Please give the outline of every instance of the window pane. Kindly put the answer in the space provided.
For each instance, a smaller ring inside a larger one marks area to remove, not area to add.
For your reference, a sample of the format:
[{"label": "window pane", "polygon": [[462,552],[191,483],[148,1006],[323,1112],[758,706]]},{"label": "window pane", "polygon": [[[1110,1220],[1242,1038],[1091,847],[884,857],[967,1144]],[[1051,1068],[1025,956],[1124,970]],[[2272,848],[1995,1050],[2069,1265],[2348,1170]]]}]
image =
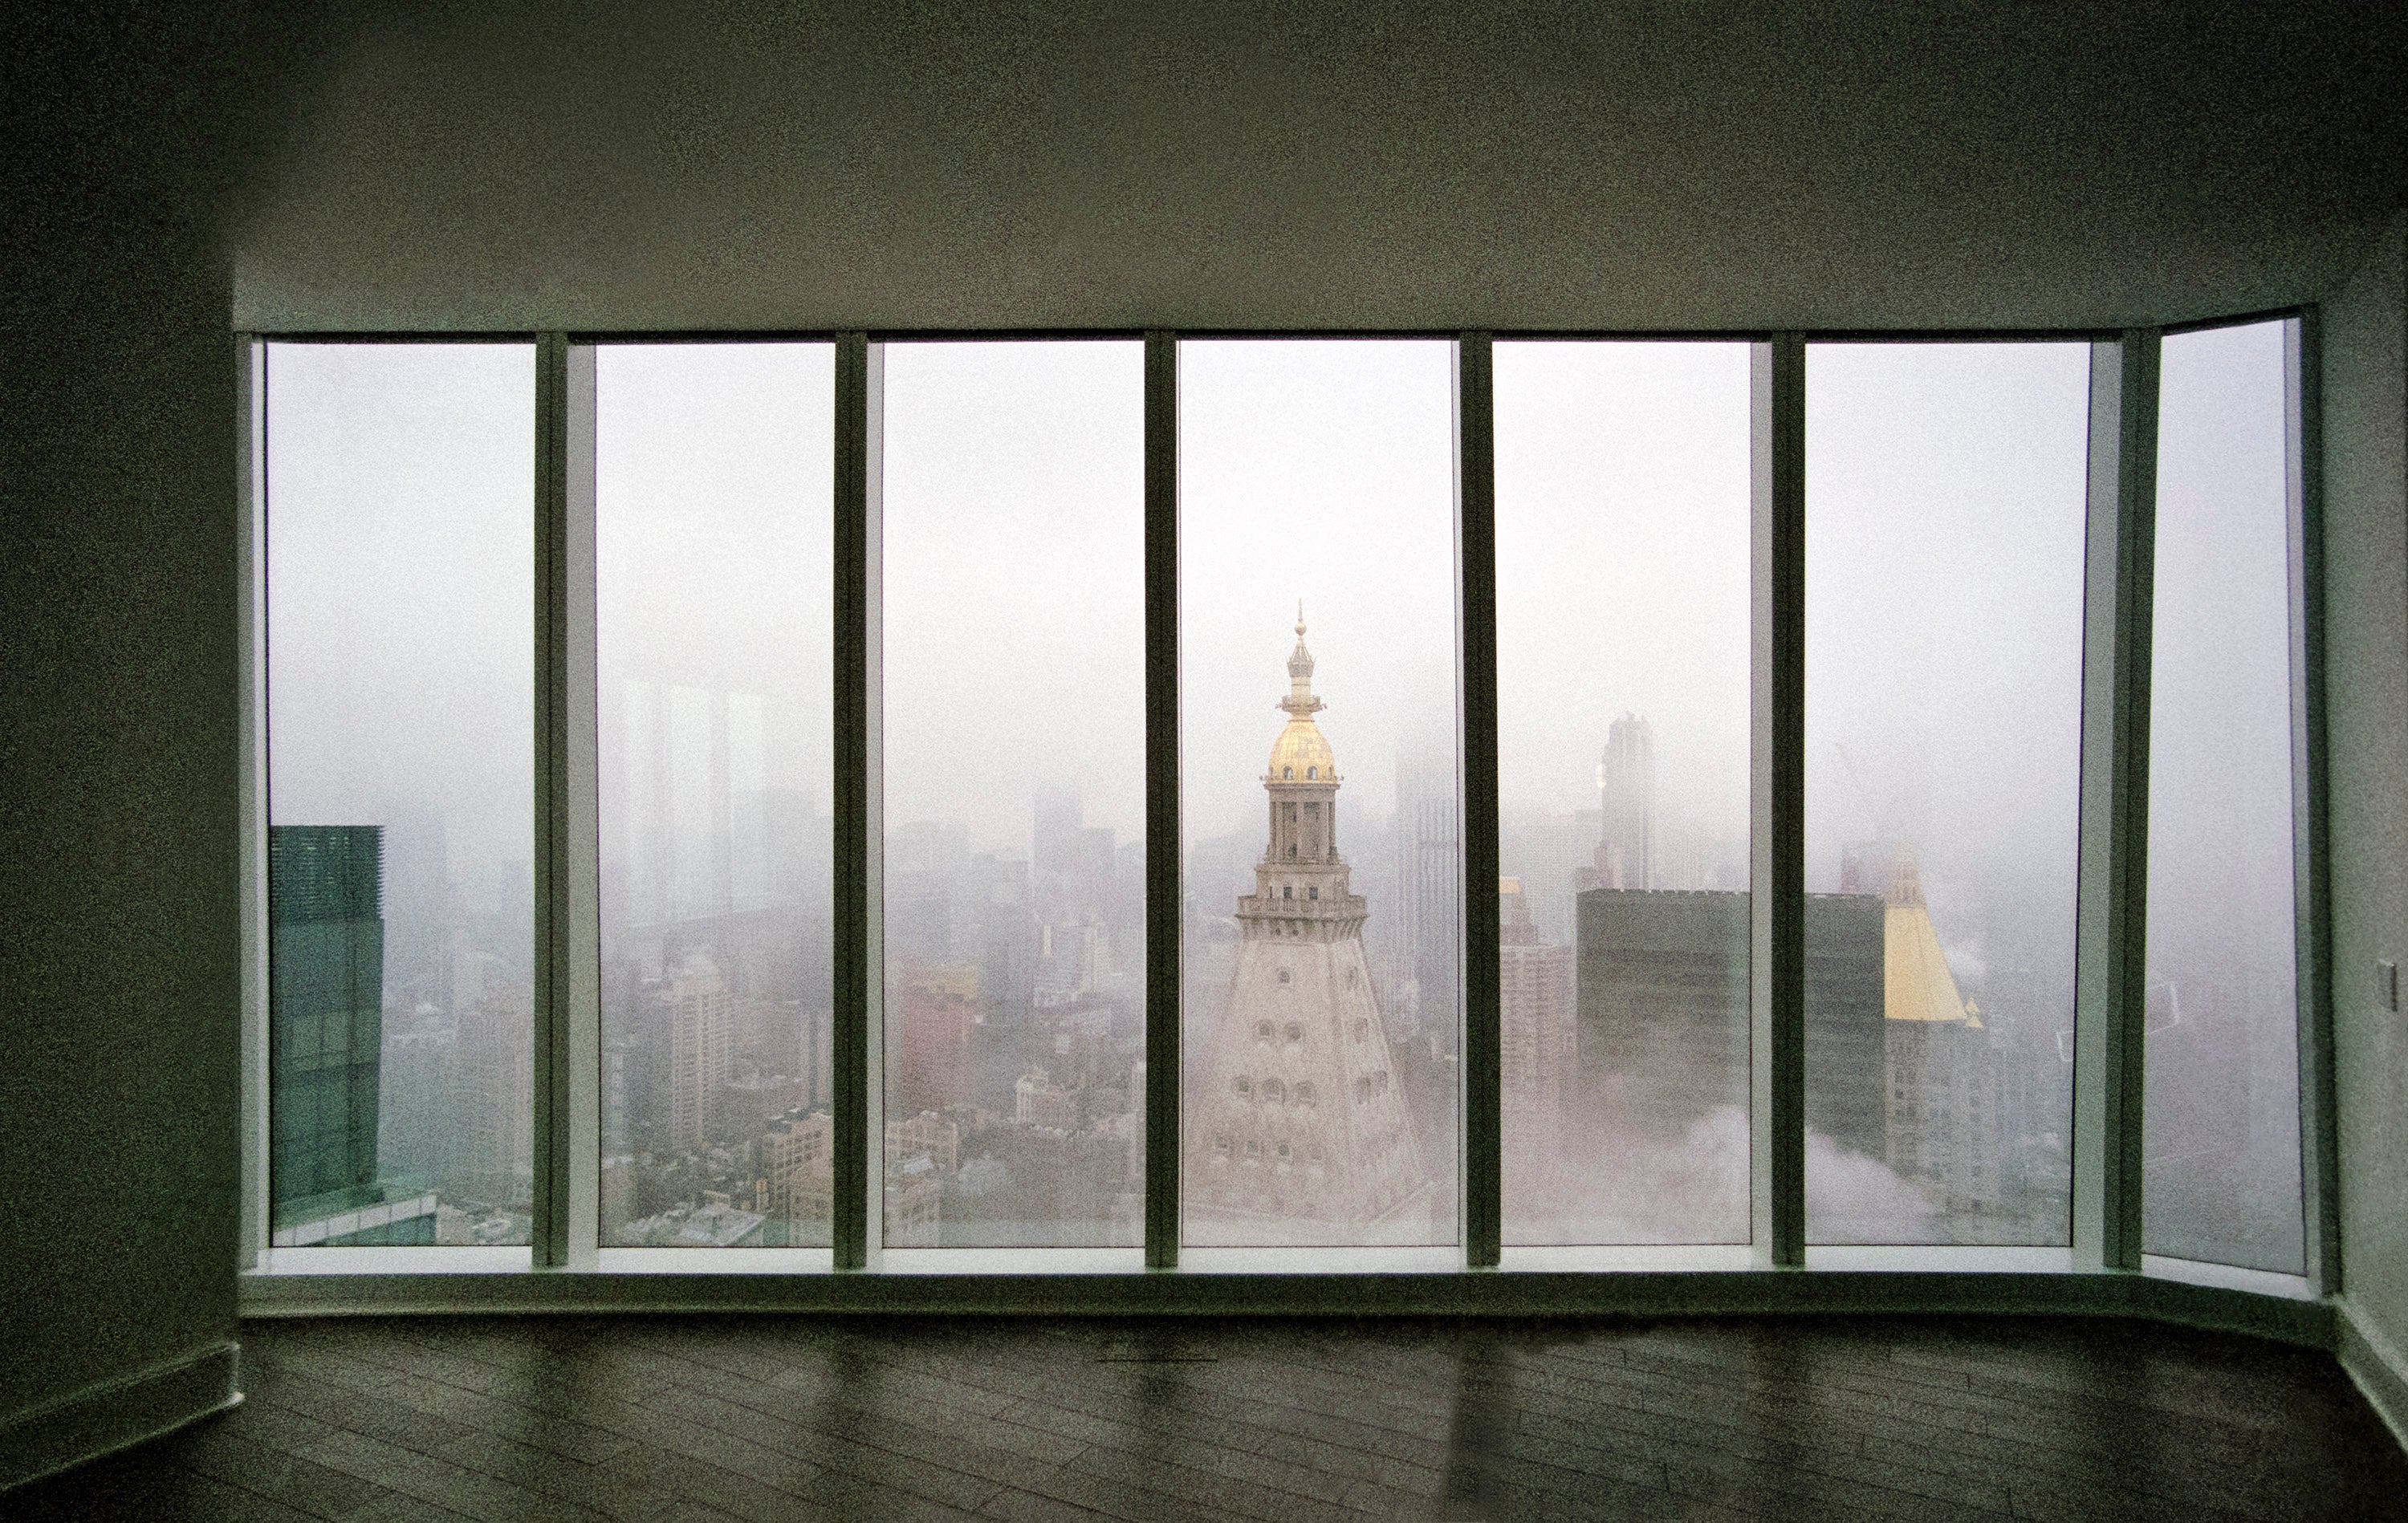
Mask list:
[{"label": "window pane", "polygon": [[832,346],[815,345],[605,346],[596,351],[596,505],[602,924],[601,1223],[605,1246],[824,1245],[830,1231]]},{"label": "window pane", "polygon": [[2296,1274],[2305,1268],[2297,1076],[2285,391],[2282,324],[2274,322],[2168,337],[2162,351],[2150,754],[2143,1243],[2145,1251]]},{"label": "window pane", "polygon": [[1296,1245],[1455,1243],[1460,850],[1456,742],[1451,345],[1430,342],[1194,342],[1181,346],[1182,790],[1186,859],[1183,1231],[1189,1244]]},{"label": "window pane", "polygon": [[1495,349],[1505,1236],[1512,1244],[1720,1243],[1749,1239],[1750,372],[1744,344],[1507,343]]},{"label": "window pane", "polygon": [[884,350],[885,1243],[891,1246],[1134,1245],[1142,1243],[1144,989],[1143,352],[1137,343],[889,344]]},{"label": "window pane", "polygon": [[534,350],[527,345],[276,346],[267,351],[271,1238],[273,1245],[523,1245],[531,1242]]},{"label": "window pane", "polygon": [[2070,1137],[2087,407],[2087,345],[1913,345],[1813,346],[1807,374],[1806,1024],[1808,1241],[2058,1245],[2069,1242]]}]

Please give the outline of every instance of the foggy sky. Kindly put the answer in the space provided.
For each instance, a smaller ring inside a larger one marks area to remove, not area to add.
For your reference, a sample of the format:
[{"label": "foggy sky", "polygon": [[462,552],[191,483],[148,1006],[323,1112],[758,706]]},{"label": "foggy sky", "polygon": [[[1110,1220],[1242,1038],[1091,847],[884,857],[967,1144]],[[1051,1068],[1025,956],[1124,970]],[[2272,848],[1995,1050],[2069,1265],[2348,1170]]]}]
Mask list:
[{"label": "foggy sky", "polygon": [[2071,959],[2080,720],[2088,351],[2083,344],[1810,345],[1807,364],[1806,876],[1810,890],[1836,890],[1842,845],[1889,835],[1914,846],[1944,947],[1971,955],[1982,899],[2006,890],[2050,894],[2063,958]]},{"label": "foggy sky", "polygon": [[466,881],[532,859],[534,349],[527,345],[272,345],[268,346],[267,511],[271,819],[283,824],[383,824],[394,805],[422,801],[444,816],[453,875]]},{"label": "foggy sky", "polygon": [[1655,727],[1659,799],[1667,818],[1687,818],[1716,835],[1743,842],[1748,834],[1750,493],[1749,352],[1744,343],[1498,343],[1495,352],[1500,811],[1507,816],[1598,808],[1597,770],[1612,719],[1627,711],[1644,715]]},{"label": "foggy sky", "polygon": [[[1809,886],[1831,886],[1840,845],[1894,827],[1921,840],[1936,892],[2005,860],[2069,873],[2079,676],[2085,356],[2083,345],[1813,345],[1809,354]],[[420,796],[447,814],[456,873],[527,859],[533,350],[525,345],[277,346],[271,354],[270,545],[275,818],[291,823],[370,819],[382,802]],[[1141,355],[1134,342],[888,346],[885,622],[888,819],[958,818],[986,846],[1024,845],[1031,793],[1068,783],[1085,794],[1090,819],[1135,839],[1141,811]],[[1190,838],[1254,828],[1299,596],[1350,802],[1376,816],[1389,806],[1399,743],[1451,744],[1455,704],[1451,359],[1440,341],[1200,342],[1182,345],[1183,762]],[[1500,770],[1507,810],[1590,808],[1606,723],[1627,708],[1655,722],[1666,809],[1745,836],[1746,352],[1739,344],[1500,344],[1498,352]],[[611,348],[601,356],[600,537],[605,669],[769,698],[772,778],[826,805],[829,345]],[[2184,589],[2241,553],[2247,504],[2280,489],[2279,370],[2228,363],[2280,341],[2272,325],[2168,341],[2160,628],[2160,723],[2204,700],[2248,722],[2214,764],[2250,778],[2252,837],[2286,841],[2283,605],[2222,596],[2214,617],[2185,613]],[[2160,747],[2159,788],[2198,788],[2175,749]]]}]

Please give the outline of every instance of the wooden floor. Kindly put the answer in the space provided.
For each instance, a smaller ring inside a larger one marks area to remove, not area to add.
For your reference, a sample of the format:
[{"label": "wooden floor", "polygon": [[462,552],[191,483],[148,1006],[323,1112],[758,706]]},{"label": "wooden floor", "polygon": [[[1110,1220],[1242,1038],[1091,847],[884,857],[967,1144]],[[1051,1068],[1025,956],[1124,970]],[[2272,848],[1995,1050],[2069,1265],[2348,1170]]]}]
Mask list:
[{"label": "wooden floor", "polygon": [[2254,1341],[2134,1323],[2029,1319],[1780,1319],[1698,1322],[842,1320],[752,1317],[246,1323],[247,1402],[191,1430],[0,1499],[13,1523],[65,1518],[640,1520],[790,1519],[1249,1519],[1270,1523],[1363,1523],[1367,1519],[2085,1518],[2179,1520],[2408,1517],[2408,1462],[2329,1356]]}]

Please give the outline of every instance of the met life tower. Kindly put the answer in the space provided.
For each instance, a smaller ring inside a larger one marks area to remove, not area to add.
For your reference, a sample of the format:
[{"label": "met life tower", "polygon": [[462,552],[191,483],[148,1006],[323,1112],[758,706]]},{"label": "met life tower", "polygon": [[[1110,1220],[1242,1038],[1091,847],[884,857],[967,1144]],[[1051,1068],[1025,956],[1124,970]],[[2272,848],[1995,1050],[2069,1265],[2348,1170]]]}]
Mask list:
[{"label": "met life tower", "polygon": [[1236,917],[1241,937],[1226,1015],[1207,1053],[1185,1135],[1186,1239],[1197,1245],[1322,1245],[1426,1243],[1430,1239],[1432,1192],[1376,1005],[1362,941],[1367,902],[1351,891],[1349,866],[1337,850],[1335,804],[1340,782],[1333,751],[1312,718],[1325,705],[1312,690],[1313,668],[1299,606],[1287,697],[1277,705],[1288,714],[1263,779],[1269,810],[1268,848],[1257,865],[1255,893],[1240,898]]}]

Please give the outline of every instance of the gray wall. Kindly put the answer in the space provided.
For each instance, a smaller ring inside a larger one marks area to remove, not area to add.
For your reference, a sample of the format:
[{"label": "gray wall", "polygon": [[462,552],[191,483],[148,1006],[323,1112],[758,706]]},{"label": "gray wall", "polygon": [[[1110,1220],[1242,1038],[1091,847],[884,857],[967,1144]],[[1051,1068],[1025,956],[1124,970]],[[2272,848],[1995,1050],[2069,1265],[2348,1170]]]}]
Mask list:
[{"label": "gray wall", "polygon": [[2325,306],[2328,658],[2337,1085],[2344,1297],[2360,1324],[2398,1351],[2408,1351],[2408,1023],[2377,1003],[2376,960],[2408,958],[2408,221],[2393,222],[2377,252]]},{"label": "gray wall", "polygon": [[0,278],[0,1476],[123,1433],[108,1425],[24,1423],[29,1412],[200,1355],[183,1376],[110,1396],[136,1429],[225,1387],[224,1344],[235,1334],[238,1074],[236,751],[235,423],[227,262],[211,233],[271,98],[254,76],[285,44],[265,7],[236,27],[215,14],[62,8],[15,33],[1,54],[0,191],[10,259]]}]

